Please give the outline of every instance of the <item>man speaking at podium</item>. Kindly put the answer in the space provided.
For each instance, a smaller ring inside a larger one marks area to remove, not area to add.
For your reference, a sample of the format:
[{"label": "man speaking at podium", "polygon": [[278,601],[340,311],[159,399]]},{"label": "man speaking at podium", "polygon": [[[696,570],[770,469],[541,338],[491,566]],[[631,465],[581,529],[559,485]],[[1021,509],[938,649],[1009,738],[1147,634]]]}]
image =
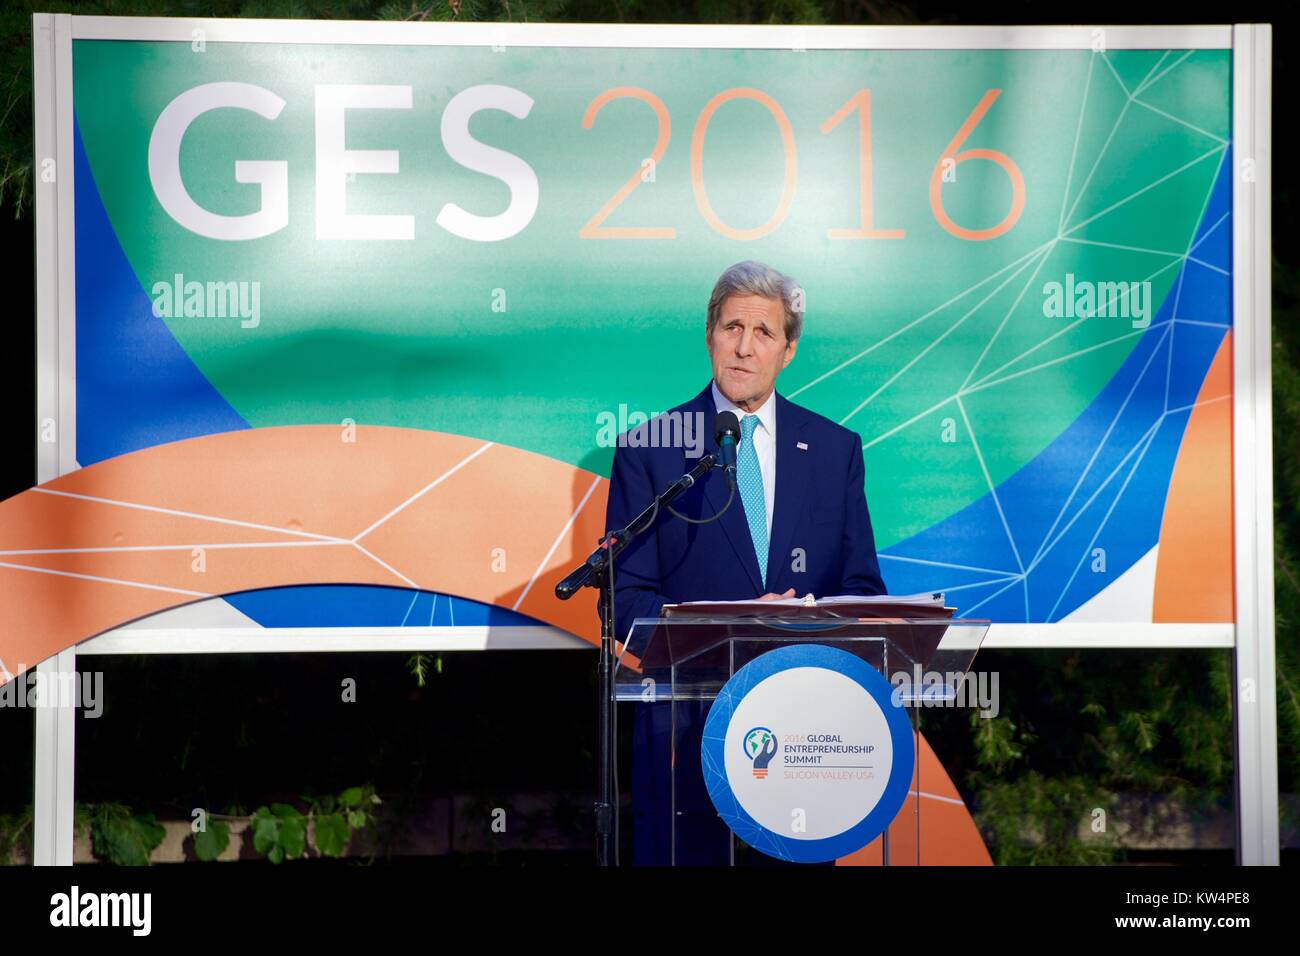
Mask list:
[{"label": "man speaking at podium", "polygon": [[[658,617],[664,604],[697,601],[884,593],[865,494],[863,448],[858,434],[788,400],[775,392],[776,378],[794,358],[803,323],[802,293],[792,279],[761,263],[746,260],[727,269],[718,280],[708,302],[705,340],[713,371],[712,381],[696,397],[664,414],[703,424],[703,454],[719,450],[713,426],[719,412],[730,411],[739,419],[735,497],[728,508],[729,478],[720,468],[711,471],[672,504],[675,510],[699,523],[687,522],[665,510],[619,556],[615,571],[617,636],[624,640],[635,618]],[[671,854],[671,731],[668,705],[638,704],[633,743],[634,863],[668,864]],[[650,439],[672,432],[651,421],[621,436],[613,458],[606,521],[608,531],[625,527],[658,493],[697,464],[697,448],[656,446]],[[696,836],[678,840],[677,863],[725,863],[725,833],[704,788],[698,746],[708,706],[677,704],[677,721],[691,745],[676,754],[678,831]]]}]

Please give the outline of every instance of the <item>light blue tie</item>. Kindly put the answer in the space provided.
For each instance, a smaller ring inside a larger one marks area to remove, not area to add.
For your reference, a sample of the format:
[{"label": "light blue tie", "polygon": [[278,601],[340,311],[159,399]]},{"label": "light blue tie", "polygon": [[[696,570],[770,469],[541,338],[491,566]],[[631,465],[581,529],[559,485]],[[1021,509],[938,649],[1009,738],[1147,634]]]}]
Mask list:
[{"label": "light blue tie", "polygon": [[758,415],[747,415],[741,419],[742,437],[737,459],[737,483],[756,554],[761,577],[766,582],[768,552],[768,538],[764,486],[758,458],[753,441],[753,434],[760,421]]}]

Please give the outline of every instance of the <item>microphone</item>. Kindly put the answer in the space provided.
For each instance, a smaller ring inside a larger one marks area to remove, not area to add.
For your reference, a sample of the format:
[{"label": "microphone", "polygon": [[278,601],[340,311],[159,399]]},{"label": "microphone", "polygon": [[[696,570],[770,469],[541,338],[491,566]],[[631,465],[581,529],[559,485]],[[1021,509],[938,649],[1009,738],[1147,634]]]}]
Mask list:
[{"label": "microphone", "polygon": [[719,447],[719,455],[731,490],[736,488],[736,457],[741,435],[739,421],[736,415],[730,411],[723,411],[717,414],[715,422],[715,439]]}]

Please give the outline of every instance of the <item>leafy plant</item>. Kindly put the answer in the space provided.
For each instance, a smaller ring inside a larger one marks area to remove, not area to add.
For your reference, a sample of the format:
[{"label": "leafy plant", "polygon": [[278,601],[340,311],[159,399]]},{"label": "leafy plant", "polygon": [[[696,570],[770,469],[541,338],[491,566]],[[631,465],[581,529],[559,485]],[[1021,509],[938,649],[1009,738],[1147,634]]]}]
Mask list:
[{"label": "leafy plant", "polygon": [[254,848],[276,864],[302,855],[306,846],[307,821],[303,814],[290,805],[274,802],[269,809],[264,806],[258,808],[253,817],[253,838]]},{"label": "leafy plant", "polygon": [[32,805],[28,804],[20,812],[8,814],[0,814],[0,866],[9,865],[15,862],[16,851],[21,848],[30,854],[31,842],[31,833],[30,828],[33,818]]},{"label": "leafy plant", "polygon": [[418,652],[410,657],[407,662],[408,671],[417,678],[417,686],[422,687],[426,686],[429,668],[431,663],[435,672],[441,675],[443,668],[443,659],[441,654],[430,655],[423,652]]},{"label": "leafy plant", "polygon": [[132,813],[130,808],[120,803],[100,803],[91,808],[90,823],[93,850],[97,856],[117,865],[130,866],[148,866],[150,854],[163,842],[165,831],[152,813]]},{"label": "leafy plant", "polygon": [[203,830],[195,833],[193,837],[193,845],[196,857],[201,861],[207,862],[216,860],[228,848],[230,841],[230,827],[220,819],[209,819]]},{"label": "leafy plant", "polygon": [[352,787],[335,796],[316,798],[304,796],[303,801],[309,805],[306,814],[289,804],[276,803],[258,808],[252,818],[254,848],[276,864],[305,855],[310,846],[320,856],[340,858],[345,853],[354,833],[370,826],[374,819],[374,808],[382,801],[369,787]]}]

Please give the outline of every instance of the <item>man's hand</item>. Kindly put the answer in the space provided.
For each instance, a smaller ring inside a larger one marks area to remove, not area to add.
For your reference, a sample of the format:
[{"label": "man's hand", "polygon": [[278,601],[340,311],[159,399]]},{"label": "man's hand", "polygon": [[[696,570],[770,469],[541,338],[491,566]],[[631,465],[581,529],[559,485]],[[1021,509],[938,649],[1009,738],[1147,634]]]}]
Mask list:
[{"label": "man's hand", "polygon": [[783,594],[778,594],[769,592],[759,597],[758,600],[768,600],[787,599],[795,596],[795,590],[793,587]]}]

